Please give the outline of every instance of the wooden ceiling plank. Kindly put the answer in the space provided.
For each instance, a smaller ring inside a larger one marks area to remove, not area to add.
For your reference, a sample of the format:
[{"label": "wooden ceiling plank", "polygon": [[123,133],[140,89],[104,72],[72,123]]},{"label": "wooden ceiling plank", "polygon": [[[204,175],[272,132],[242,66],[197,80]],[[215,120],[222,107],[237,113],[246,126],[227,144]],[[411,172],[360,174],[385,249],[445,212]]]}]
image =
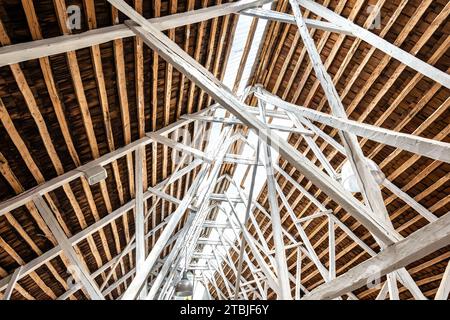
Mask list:
[{"label": "wooden ceiling plank", "polygon": [[[143,42],[141,38],[135,37],[135,84],[136,98],[138,118],[138,129],[139,137],[141,138],[145,136],[146,129],[145,122],[145,112],[144,71],[144,61]],[[148,187],[147,166],[147,158],[146,153],[144,147],[143,158],[143,184],[145,191]],[[143,0],[134,0],[134,3],[136,11],[142,14],[143,12]]]},{"label": "wooden ceiling plank", "polygon": [[[204,30],[206,27],[206,21],[202,21],[196,26],[198,27],[194,54],[194,59],[199,62],[200,57],[201,49],[203,41]],[[194,95],[196,87],[195,83],[191,81],[189,81],[190,85],[188,93],[187,109],[187,113],[189,114],[193,113],[193,109]],[[206,0],[202,0],[202,7],[207,7],[208,1]]]},{"label": "wooden ceiling plank", "polygon": [[[181,73],[179,89],[179,94],[177,102],[176,119],[180,118],[183,104],[185,87],[186,77],[183,73]],[[189,24],[185,26],[185,36],[183,50],[186,52],[190,51],[189,50],[189,45],[191,34],[191,25]],[[193,10],[194,6],[194,1],[192,0],[187,0],[187,8],[186,12]],[[189,80],[188,82],[188,89],[189,87]]]},{"label": "wooden ceiling plank", "polygon": [[[44,57],[39,59],[39,61],[47,88],[49,96],[52,102],[62,133],[67,145],[68,150],[76,166],[80,166],[80,161],[72,139],[65,115],[63,105],[60,99],[58,90],[53,77],[49,57]],[[22,5],[25,12],[29,27],[33,40],[38,40],[43,39],[40,27],[34,8],[33,2],[30,0],[22,0]]]},{"label": "wooden ceiling plank", "polygon": [[[259,74],[263,75],[264,70],[266,70],[269,59],[271,55],[271,50],[273,47],[276,36],[274,35],[278,34],[278,31],[281,26],[281,22],[275,21],[271,21],[268,25],[268,29],[266,38],[263,46],[260,55],[257,68],[255,74]],[[289,1],[278,1],[276,5],[276,11],[282,12],[286,11],[287,6]],[[267,41],[268,38],[268,43]]]},{"label": "wooden ceiling plank", "polygon": [[[157,122],[158,100],[158,83],[159,57],[156,51],[152,51],[152,65],[151,98],[151,124],[152,131],[157,131]],[[152,146],[152,178],[152,186],[155,186],[157,182],[157,174],[158,152],[157,143],[153,141]],[[154,17],[159,17],[161,13],[161,4],[160,0],[155,0],[153,10],[154,8]],[[156,212],[153,212],[151,219],[152,219],[151,228],[156,228]],[[153,247],[156,241],[156,234],[153,234],[151,242],[151,247]],[[149,229],[151,224],[147,224],[147,232]],[[147,255],[150,251],[150,245],[147,249]],[[153,201],[157,201],[155,197],[153,197],[152,204],[153,206]]]},{"label": "wooden ceiling plank", "polygon": [[[115,150],[114,138],[111,125],[109,105],[106,88],[102,64],[100,46],[98,45],[91,46],[91,54],[97,85],[100,103],[102,110],[104,127],[106,134],[108,147],[110,152]],[[95,10],[95,6],[93,0],[84,0],[85,8],[88,19],[88,25],[89,29],[93,29],[97,28]],[[113,172],[120,203],[123,204],[124,202],[123,188],[118,167],[117,160],[112,163]],[[105,200],[107,210],[112,210],[109,198]],[[109,197],[107,192],[102,192],[104,197]],[[102,190],[106,189],[102,186]]]}]

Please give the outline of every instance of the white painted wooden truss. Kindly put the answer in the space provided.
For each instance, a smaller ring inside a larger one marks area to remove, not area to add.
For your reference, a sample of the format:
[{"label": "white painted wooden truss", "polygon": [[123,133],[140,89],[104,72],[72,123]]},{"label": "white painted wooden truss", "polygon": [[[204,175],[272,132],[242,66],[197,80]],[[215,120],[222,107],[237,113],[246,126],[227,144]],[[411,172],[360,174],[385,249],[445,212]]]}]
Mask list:
[{"label": "white painted wooden truss", "polygon": [[[186,268],[201,273],[195,277],[204,284],[209,296],[219,299],[247,299],[251,296],[266,299],[269,286],[279,299],[330,299],[339,298],[358,299],[351,291],[364,286],[376,267],[379,276],[388,275],[376,299],[384,299],[388,293],[391,299],[399,299],[397,280],[405,286],[416,299],[426,299],[404,267],[450,243],[450,213],[438,218],[390,181],[385,180],[382,184],[431,223],[406,238],[395,231],[387,213],[380,190],[369,171],[356,135],[441,161],[450,162],[450,144],[384,129],[347,119],[344,107],[321,61],[307,28],[316,28],[358,37],[446,87],[450,89],[450,76],[311,0],[290,0],[292,15],[257,8],[270,0],[244,0],[159,18],[146,20],[122,0],[107,0],[131,19],[124,24],[77,34],[0,48],[0,66],[83,48],[116,39],[133,36],[141,37],[146,44],[210,95],[218,103],[196,114],[187,115],[177,122],[80,167],[55,178],[0,204],[0,216],[32,201],[57,240],[57,246],[19,268],[0,281],[4,299],[9,299],[17,281],[61,254],[80,270],[76,284],[58,299],[65,299],[82,288],[93,299],[103,299],[120,285],[133,279],[120,299],[170,299],[174,293],[174,287]],[[288,103],[272,95],[260,87],[248,88],[240,99],[209,72],[161,32],[165,30],[233,13],[238,13],[297,25],[301,36],[332,109],[331,115]],[[90,168],[104,166],[135,151],[135,199],[71,237],[66,236],[45,199],[48,193],[80,177]],[[91,274],[73,248],[78,243],[125,214],[134,209],[136,233],[122,252]],[[379,253],[374,251],[310,193],[272,161],[271,154],[274,150],[366,228],[374,237],[382,249]],[[142,180],[142,157],[145,145],[160,143],[184,154],[171,177],[144,191]],[[363,197],[363,204],[341,186],[338,174],[312,138],[318,135],[346,157],[356,173]],[[192,146],[174,141],[167,135],[193,122],[201,124],[207,122],[222,123],[220,137],[212,142],[216,146],[210,154],[199,149],[196,138]],[[336,274],[335,228],[340,229],[372,257],[341,275]],[[328,240],[329,258],[328,269],[323,265],[303,228],[305,221],[325,218],[328,222]],[[274,176],[275,171],[286,179],[318,208],[317,213],[298,219]],[[248,195],[229,175],[219,176],[224,162],[254,167]],[[244,125],[257,134],[259,141],[253,158],[229,153],[230,147],[237,141],[252,144],[235,129]],[[323,167],[318,167],[277,135],[280,131],[301,134]],[[301,261],[306,258],[311,259],[325,283],[311,291],[302,285]],[[267,173],[269,212],[257,201],[253,191],[257,166],[264,166]],[[176,210],[145,235],[145,226],[161,199],[177,205]],[[182,200],[165,193],[168,186],[197,167],[199,171]],[[124,256],[136,250],[136,267],[112,284],[108,282]],[[260,213],[273,229],[274,248],[270,248],[256,217]],[[435,299],[447,299],[450,289],[450,268],[448,265]],[[317,122],[339,130],[343,146],[312,123]],[[279,198],[295,227],[290,234],[281,223]],[[297,262],[294,274],[289,273],[285,253],[286,249],[295,249]],[[329,21],[302,19],[302,7]],[[162,230],[147,256],[145,249],[146,240]],[[270,118],[280,118],[291,122],[291,126],[279,126],[267,123]],[[258,109],[244,104],[245,98],[252,93],[258,100]],[[217,239],[200,237],[204,230],[216,230],[219,235]],[[196,214],[189,215],[180,231],[173,233],[188,209]],[[215,117],[211,112],[223,108],[234,117]],[[227,181],[230,190],[217,194],[216,187]],[[144,213],[144,202],[151,197],[155,200],[150,210]],[[236,203],[245,206],[245,219],[240,220]],[[232,284],[225,273],[225,265],[238,281]],[[214,221],[218,213],[226,215],[226,223]],[[170,253],[162,260],[158,256],[172,244]],[[206,246],[213,246],[212,254],[198,251]],[[96,278],[105,271],[107,275],[99,286]],[[235,238],[229,239],[224,230],[230,230]],[[233,260],[230,251],[239,255],[238,261]],[[256,238],[249,232],[250,225],[255,230]],[[182,166],[190,156],[194,161]],[[218,281],[222,282],[225,292],[220,289]],[[268,106],[279,107],[272,111]]]}]

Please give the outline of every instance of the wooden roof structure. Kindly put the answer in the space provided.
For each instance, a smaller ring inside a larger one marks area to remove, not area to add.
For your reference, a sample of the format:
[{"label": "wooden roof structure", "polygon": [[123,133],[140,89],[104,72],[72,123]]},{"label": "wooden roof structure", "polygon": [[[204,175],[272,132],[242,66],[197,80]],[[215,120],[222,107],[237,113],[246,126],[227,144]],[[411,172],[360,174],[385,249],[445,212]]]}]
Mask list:
[{"label": "wooden roof structure", "polygon": [[[225,1],[187,0],[155,1],[89,0],[64,1],[0,0],[0,299],[170,299],[184,268],[182,261],[187,255],[196,277],[214,299],[325,299],[447,299],[450,288],[449,154],[450,49],[450,5],[445,0],[335,0]],[[233,87],[229,89],[222,85],[239,16],[253,16]],[[253,199],[257,207],[244,211],[254,220],[234,221],[234,205],[253,195],[243,184],[250,182],[258,167],[276,168]],[[342,166],[346,161],[356,168],[364,194],[346,192],[340,183]],[[374,160],[386,178],[378,187],[360,156]],[[253,129],[262,137],[255,155],[242,153]],[[241,98],[236,97],[243,70],[249,64],[253,71]],[[212,228],[239,230],[234,239],[212,238]],[[268,21],[260,45],[253,36],[259,22]],[[240,166],[248,166],[244,180],[235,182],[232,177]],[[289,131],[287,142],[274,138],[271,132]],[[270,145],[279,152],[279,159],[271,166]],[[276,118],[292,121],[292,128],[277,125]],[[258,47],[256,61],[247,59],[253,45]],[[222,213],[227,215],[228,226],[214,220]],[[223,248],[206,255],[204,251],[207,246]],[[226,109],[222,119],[216,114]]]}]

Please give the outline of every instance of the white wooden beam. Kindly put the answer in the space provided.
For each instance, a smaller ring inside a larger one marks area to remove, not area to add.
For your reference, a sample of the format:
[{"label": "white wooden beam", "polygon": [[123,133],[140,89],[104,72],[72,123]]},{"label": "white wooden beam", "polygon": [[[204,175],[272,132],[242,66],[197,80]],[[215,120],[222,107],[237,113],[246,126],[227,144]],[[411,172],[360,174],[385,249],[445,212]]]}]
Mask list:
[{"label": "white wooden beam", "polygon": [[368,30],[361,27],[352,22],[329,9],[313,1],[307,0],[295,0],[303,7],[308,10],[336,25],[351,31],[353,35],[368,43],[411,68],[450,89],[450,75],[419,59]]},{"label": "white wooden beam", "polygon": [[264,139],[272,146],[278,149],[280,154],[295,167],[299,170],[318,187],[338,203],[376,236],[387,244],[391,244],[402,238],[397,232],[392,232],[385,222],[374,219],[373,215],[356,199],[349,192],[343,191],[341,185],[319,170],[287,142],[283,140],[252,115],[246,112],[241,101],[236,97],[208,71],[185,52],[166,36],[156,29],[141,16],[123,1],[115,0],[108,0],[120,10],[142,26],[145,31],[141,32],[131,25],[132,30],[142,37],[145,43],[155,50],[167,61],[172,64],[189,78],[195,82],[219,103],[251,128],[255,129],[259,133],[260,137]]},{"label": "white wooden beam", "polygon": [[383,183],[382,184],[393,193],[415,210],[427,220],[430,222],[433,222],[437,220],[437,217],[405,192],[403,191],[390,181],[388,179],[384,179]]},{"label": "white wooden beam", "polygon": [[[97,29],[78,34],[61,36],[13,45],[0,48],[0,67],[3,66],[52,55],[73,51],[119,39],[135,36],[133,32],[123,24],[119,24],[114,26]],[[171,15],[162,17],[153,18],[148,20],[154,27],[161,31],[172,29],[186,25],[192,24],[218,17],[239,12],[239,11],[265,4],[273,0],[242,0],[235,2],[227,3],[191,11]]]},{"label": "white wooden beam", "polygon": [[406,238],[380,252],[379,254],[362,263],[331,281],[318,287],[305,296],[304,299],[313,300],[331,299],[361,287],[367,283],[368,279],[373,276],[374,270],[377,270],[377,276],[381,276],[406,266],[411,263],[445,246],[450,244],[450,213],[447,213],[436,221],[429,224],[415,232]]},{"label": "white wooden beam", "polygon": [[157,142],[165,145],[173,149],[175,149],[192,155],[208,163],[214,162],[212,158],[211,158],[202,151],[184,144],[173,140],[159,134],[153,133],[147,133],[148,138],[149,137],[153,140]]},{"label": "white wooden beam", "polygon": [[[83,176],[85,171],[92,167],[99,166],[105,166],[114,161],[125,156],[129,153],[135,151],[138,147],[147,145],[155,141],[148,137],[143,137],[123,147],[119,148],[112,152],[106,154],[86,164],[67,172],[44,183],[26,191],[12,198],[0,203],[0,216],[17,208],[27,203],[37,196],[41,196]],[[166,135],[180,128],[193,122],[195,120],[185,119],[181,119],[155,132],[155,134]],[[199,115],[207,112],[214,106],[212,106],[198,112]]]},{"label": "white wooden beam", "polygon": [[12,275],[11,279],[10,279],[7,287],[3,295],[3,300],[10,300],[12,293],[17,282],[19,278],[23,268],[22,266],[18,268],[17,268]]},{"label": "white wooden beam", "polygon": [[296,268],[295,289],[295,300],[299,300],[300,298],[301,275],[302,259],[301,249],[299,248],[297,248]]},{"label": "white wooden beam", "polygon": [[328,216],[328,231],[329,259],[329,278],[330,280],[335,278],[336,276],[336,266],[335,245],[335,237],[334,222],[330,216]]},{"label": "white wooden beam", "polygon": [[[182,201],[166,193],[152,187],[149,187],[148,190],[151,193],[165,200],[173,203],[179,206]],[[189,204],[188,209],[192,211],[196,211],[198,209]]]},{"label": "white wooden beam", "polygon": [[384,144],[441,161],[450,162],[450,144],[443,142],[391,130],[368,124],[362,123],[352,120],[341,118],[318,111],[289,103],[282,100],[266,91],[261,94],[256,93],[257,97],[269,103],[293,113],[328,126],[362,137]]},{"label": "white wooden beam", "polygon": [[104,300],[104,297],[93,279],[80,260],[67,237],[56,219],[48,205],[42,197],[36,197],[33,201],[42,217],[54,235],[64,254],[69,260],[73,267],[77,267],[75,271],[72,275],[76,280],[81,282],[92,299],[97,300]]},{"label": "white wooden beam", "polygon": [[[296,24],[294,16],[286,13],[260,8],[252,8],[239,12],[242,14],[263,19],[285,23],[292,24]],[[312,19],[305,19],[306,26],[310,28],[322,30],[330,32],[340,33],[348,35],[354,35],[351,31],[346,29],[342,27],[329,22]]]},{"label": "white wooden beam", "polygon": [[[180,117],[184,119],[189,119],[208,122],[221,123],[229,125],[245,125],[240,120],[231,118],[227,118],[211,116],[187,115]],[[268,124],[268,128],[282,132],[286,132],[295,133],[303,135],[310,137],[314,135],[312,131],[304,129],[294,127],[290,127],[281,125]]]}]

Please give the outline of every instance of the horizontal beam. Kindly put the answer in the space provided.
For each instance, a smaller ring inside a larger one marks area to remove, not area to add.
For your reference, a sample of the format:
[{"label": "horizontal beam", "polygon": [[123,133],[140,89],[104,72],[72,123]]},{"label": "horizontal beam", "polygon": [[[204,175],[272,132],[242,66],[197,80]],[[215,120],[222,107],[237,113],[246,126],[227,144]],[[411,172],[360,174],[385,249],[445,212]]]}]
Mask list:
[{"label": "horizontal beam", "polygon": [[[149,186],[148,191],[151,193],[165,200],[173,203],[177,205],[180,205],[181,202],[182,201],[164,192],[154,188],[150,187]],[[188,209],[192,211],[197,211],[198,208],[196,208],[189,204]]]},{"label": "horizontal beam", "polygon": [[[294,16],[289,14],[260,8],[254,8],[248,9],[239,13],[246,15],[263,19],[285,23],[296,24]],[[337,26],[334,24],[329,22],[312,19],[305,19],[305,23],[307,27],[337,33],[341,33],[352,36],[354,34],[349,30],[341,26]]]},{"label": "horizontal beam", "polygon": [[[0,48],[0,67],[25,61],[81,49],[115,40],[134,36],[134,33],[124,24],[120,24],[114,26],[96,29],[78,34],[61,36],[55,37],[7,46]],[[273,0],[243,0],[181,13],[149,19],[148,21],[159,30],[162,31],[196,23],[218,17],[239,12],[239,11],[265,4]]]},{"label": "horizontal beam", "polygon": [[394,271],[406,266],[437,250],[450,244],[450,213],[447,213],[436,221],[429,224],[410,235],[406,238],[396,243],[385,249],[375,256],[353,268],[335,279],[318,287],[302,298],[309,300],[314,300],[333,299],[363,286],[374,276],[380,277]]},{"label": "horizontal beam", "polygon": [[200,245],[222,245],[221,241],[219,240],[215,240],[207,238],[200,238],[197,240],[197,244]]},{"label": "horizontal beam", "polygon": [[342,27],[351,31],[353,35],[357,37],[396,59],[416,71],[424,75],[450,89],[450,75],[423,61],[417,58],[411,54],[396,46],[368,30],[359,26],[329,9],[315,2],[308,0],[297,0],[300,5],[306,9],[336,25]]}]

